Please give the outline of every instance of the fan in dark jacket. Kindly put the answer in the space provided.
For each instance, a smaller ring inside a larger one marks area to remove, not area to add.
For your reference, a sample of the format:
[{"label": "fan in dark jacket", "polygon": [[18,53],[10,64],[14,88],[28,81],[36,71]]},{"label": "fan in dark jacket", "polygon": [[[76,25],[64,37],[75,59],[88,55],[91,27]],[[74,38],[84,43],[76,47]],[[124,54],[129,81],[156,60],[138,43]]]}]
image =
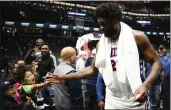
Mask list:
[{"label": "fan in dark jacket", "polygon": [[18,103],[14,98],[16,94],[16,90],[14,89],[13,84],[17,83],[14,81],[9,82],[5,81],[4,82],[0,82],[0,110],[35,110],[35,109],[32,105],[31,100],[28,100],[27,103],[23,103],[19,104]]}]

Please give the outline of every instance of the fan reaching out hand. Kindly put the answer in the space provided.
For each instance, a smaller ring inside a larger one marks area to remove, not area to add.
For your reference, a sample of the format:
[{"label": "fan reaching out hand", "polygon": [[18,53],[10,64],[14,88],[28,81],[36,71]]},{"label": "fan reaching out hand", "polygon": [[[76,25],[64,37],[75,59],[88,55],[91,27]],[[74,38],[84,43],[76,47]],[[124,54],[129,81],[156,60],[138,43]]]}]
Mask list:
[{"label": "fan reaching out hand", "polygon": [[52,85],[53,84],[61,84],[62,82],[61,77],[62,75],[61,74],[57,74],[47,73],[47,74],[44,78],[47,80],[45,81],[50,81]]}]

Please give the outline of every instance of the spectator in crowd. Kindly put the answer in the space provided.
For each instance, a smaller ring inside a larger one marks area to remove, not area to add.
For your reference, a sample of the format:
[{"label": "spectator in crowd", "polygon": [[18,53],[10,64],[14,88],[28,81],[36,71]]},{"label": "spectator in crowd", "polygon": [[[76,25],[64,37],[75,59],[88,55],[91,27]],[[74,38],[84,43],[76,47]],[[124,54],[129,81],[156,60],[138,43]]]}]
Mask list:
[{"label": "spectator in crowd", "polygon": [[[87,91],[89,99],[89,104],[88,108],[91,110],[96,110],[97,108],[97,102],[96,87],[97,75],[93,76],[89,78],[86,79],[86,85],[87,89],[88,93]],[[93,49],[91,53],[91,56],[86,60],[85,67],[91,66],[96,54],[96,49]]]},{"label": "spectator in crowd", "polygon": [[46,76],[47,72],[49,72],[53,73],[55,69],[53,60],[50,56],[50,50],[48,44],[43,44],[41,47],[41,57],[38,63],[38,68],[37,69],[39,76],[39,82],[41,82],[45,80],[43,79],[41,78],[45,76]]},{"label": "spectator in crowd", "polygon": [[2,76],[1,80],[4,81],[16,80],[17,66],[13,61],[12,63],[8,63],[8,64],[3,75]]},{"label": "spectator in crowd", "polygon": [[[81,81],[79,80],[66,80],[61,82],[63,83],[54,86],[55,94],[55,102],[56,110],[83,110],[83,103],[81,85]],[[73,64],[76,62],[76,52],[74,48],[70,47],[66,47],[62,49],[60,54],[61,58],[62,59],[57,68],[56,68],[54,73],[66,74],[70,74],[71,73],[76,72],[76,71],[72,65]]]},{"label": "spectator in crowd", "polygon": [[[23,73],[25,69],[24,70],[24,65],[21,63],[22,64],[18,63],[18,65],[13,62],[11,63],[9,63],[7,67],[4,75],[2,79],[2,81],[7,81],[16,80],[16,83],[14,85],[14,89],[16,90],[18,90],[18,89],[21,85],[21,81],[19,79],[20,74],[24,74]],[[16,93],[15,100],[19,103],[21,103],[21,98],[19,93],[17,92],[19,91],[16,91]],[[17,62],[19,62],[18,60]]]},{"label": "spectator in crowd", "polygon": [[34,64],[30,65],[26,65],[27,70],[29,70],[34,74],[36,82],[37,82],[39,76],[38,76],[36,68]]},{"label": "spectator in crowd", "polygon": [[16,92],[16,91],[13,85],[17,82],[13,81],[9,81],[11,82],[5,81],[4,82],[0,82],[0,110],[35,110],[32,105],[32,104],[31,100],[27,99],[25,103],[19,103],[15,100]]},{"label": "spectator in crowd", "polygon": [[24,60],[19,60],[15,63],[18,65],[25,65],[25,64]]},{"label": "spectator in crowd", "polygon": [[163,104],[163,108],[164,110],[168,110],[170,107],[170,56],[168,53],[167,55],[166,48],[164,45],[160,45],[158,48],[159,58],[162,63],[163,67],[163,72],[162,77],[163,81],[162,86],[162,92]]},{"label": "spectator in crowd", "polygon": [[[44,81],[43,77],[46,76],[47,73],[49,72],[53,73],[55,69],[54,63],[52,57],[50,57],[50,52],[49,45],[45,43],[41,46],[41,57],[39,61],[38,62],[38,66],[37,71],[39,76],[38,81],[38,83],[44,82]],[[53,102],[52,97],[50,94],[50,92],[52,89],[51,85],[50,87],[45,87],[41,89],[42,95],[46,104],[51,106],[51,107],[53,106]]]},{"label": "spectator in crowd", "polygon": [[29,50],[24,58],[24,61],[28,64],[32,64],[32,62],[38,59],[39,59],[40,55],[39,53],[41,50],[41,45],[45,42],[41,39],[37,39],[36,42],[36,46],[34,49],[32,46],[30,50],[29,48]]},{"label": "spectator in crowd", "polygon": [[[36,47],[32,49],[32,48],[29,50],[24,59],[27,64],[33,64],[31,63],[37,64],[37,61],[38,63],[41,58],[41,54],[42,56],[41,51],[41,47],[44,43],[45,42],[41,39],[37,39],[36,43]],[[56,58],[52,53],[49,49],[50,55],[52,58],[54,63],[55,69],[57,66],[57,62]]]},{"label": "spectator in crowd", "polygon": [[105,99],[104,101],[105,97],[105,86],[103,78],[101,73],[98,73],[97,81],[96,86],[96,92],[97,96],[98,108],[99,106],[100,110],[104,110],[104,103]]},{"label": "spectator in crowd", "polygon": [[[53,52],[49,50],[50,54],[50,56],[53,60],[55,68],[57,67],[57,61],[56,57],[51,53]],[[38,52],[37,51],[36,55],[39,56],[34,62],[33,60],[33,64],[36,65],[37,65],[40,59],[41,59],[41,54],[42,56],[41,52],[42,51]]]},{"label": "spectator in crowd", "polygon": [[[81,48],[82,51],[79,51],[79,55],[77,57],[76,67],[75,65],[76,69],[76,71],[79,71],[84,69],[85,67],[85,63],[87,58],[87,54],[84,50],[83,52],[83,45]],[[81,79],[82,87],[80,88],[82,88],[83,102],[84,109],[86,109],[88,105],[89,101],[89,96],[88,98],[87,91],[86,80],[85,79]]]},{"label": "spectator in crowd", "polygon": [[170,71],[170,65],[166,62],[170,61],[170,57],[167,53],[166,51],[166,47],[164,45],[160,45],[158,48],[158,50],[159,58],[163,65],[163,72],[164,70],[163,75],[163,80],[165,76],[166,77],[169,72],[167,71]]},{"label": "spectator in crowd", "polygon": [[96,49],[93,49],[91,53],[91,57],[93,57],[93,59],[96,55]]},{"label": "spectator in crowd", "polygon": [[84,51],[80,51],[79,54],[78,59],[76,63],[76,70],[79,71],[85,68],[85,62],[87,58],[87,53]]},{"label": "spectator in crowd", "polygon": [[35,77],[33,73],[29,70],[31,68],[25,68],[25,72],[23,74],[19,74],[22,75],[19,77],[23,79],[21,79],[22,83],[22,86],[20,86],[19,90],[23,101],[25,102],[27,101],[27,97],[30,97],[30,101],[31,99],[35,106],[36,104],[37,106],[37,100],[36,95],[38,91],[37,90],[42,88],[46,86],[49,86],[50,84],[50,82],[48,81],[43,82],[39,84],[36,84],[35,79]]},{"label": "spectator in crowd", "polygon": [[165,64],[169,66],[168,67],[167,71],[164,71],[165,76],[162,84],[162,91],[163,105],[163,110],[170,110],[170,67],[169,69],[170,65],[170,57],[169,59],[166,63],[168,64]]}]

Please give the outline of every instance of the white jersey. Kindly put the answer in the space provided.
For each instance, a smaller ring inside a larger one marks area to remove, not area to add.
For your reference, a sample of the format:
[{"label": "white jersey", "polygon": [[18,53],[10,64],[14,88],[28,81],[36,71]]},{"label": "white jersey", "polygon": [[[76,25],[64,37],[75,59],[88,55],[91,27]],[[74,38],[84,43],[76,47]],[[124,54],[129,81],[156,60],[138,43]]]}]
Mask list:
[{"label": "white jersey", "polygon": [[[133,100],[131,99],[133,96],[133,94],[129,84],[128,79],[126,83],[122,83],[118,81],[117,76],[117,67],[118,61],[117,54],[118,40],[114,41],[112,41],[111,54],[110,56],[112,68],[113,68],[114,84],[115,85],[113,89],[112,87],[112,90],[109,90],[106,86],[106,94],[105,105],[105,109],[142,109],[142,104],[141,104],[137,102],[133,102]],[[122,92],[124,89],[124,93]]]}]

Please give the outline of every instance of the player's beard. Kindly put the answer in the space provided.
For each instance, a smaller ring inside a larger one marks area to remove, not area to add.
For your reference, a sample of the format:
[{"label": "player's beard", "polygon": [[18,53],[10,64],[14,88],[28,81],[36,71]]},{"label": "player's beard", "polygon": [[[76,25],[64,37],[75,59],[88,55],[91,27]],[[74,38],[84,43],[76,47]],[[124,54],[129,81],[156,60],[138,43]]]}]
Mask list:
[{"label": "player's beard", "polygon": [[105,36],[109,38],[113,39],[113,36],[116,36],[117,32],[117,29],[113,27],[112,28],[105,32],[104,33]]}]

